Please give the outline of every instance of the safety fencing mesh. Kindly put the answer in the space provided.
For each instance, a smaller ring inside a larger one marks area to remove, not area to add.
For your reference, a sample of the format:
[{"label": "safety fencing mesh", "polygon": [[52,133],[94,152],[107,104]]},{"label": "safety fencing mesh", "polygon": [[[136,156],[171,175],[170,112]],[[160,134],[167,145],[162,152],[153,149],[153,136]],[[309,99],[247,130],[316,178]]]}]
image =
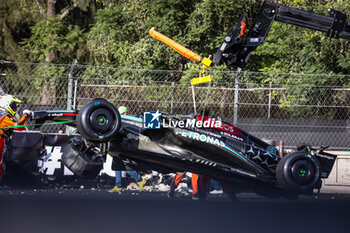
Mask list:
[{"label": "safety fencing mesh", "polygon": [[[349,134],[350,98],[350,87],[343,86],[344,80],[349,80],[349,76],[343,75],[319,75],[285,74],[250,72],[207,71],[215,76],[211,83],[190,86],[190,79],[198,77],[199,72],[190,71],[136,70],[89,66],[77,64],[49,64],[25,63],[0,61],[0,92],[13,94],[24,102],[18,112],[26,108],[33,110],[78,109],[95,98],[104,98],[117,106],[124,105],[128,107],[130,114],[138,115],[144,111],[158,110],[177,115],[184,115],[194,111],[194,102],[197,112],[204,109],[208,110],[210,115],[220,116],[223,120],[232,123],[258,137],[276,140],[284,140],[286,146],[297,146],[304,143],[316,146],[329,145],[333,148],[350,148]],[[63,126],[48,126],[43,129],[48,132],[55,132]],[[332,85],[326,83],[342,83],[342,86]]]}]

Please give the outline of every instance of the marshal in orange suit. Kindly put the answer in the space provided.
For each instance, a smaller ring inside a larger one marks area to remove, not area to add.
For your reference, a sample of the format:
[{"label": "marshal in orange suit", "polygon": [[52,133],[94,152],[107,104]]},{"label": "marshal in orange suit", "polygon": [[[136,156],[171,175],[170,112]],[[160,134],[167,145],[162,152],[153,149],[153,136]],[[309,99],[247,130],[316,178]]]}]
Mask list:
[{"label": "marshal in orange suit", "polygon": [[19,125],[25,125],[30,119],[34,117],[33,111],[27,110],[23,110],[23,115],[18,121],[15,116],[17,111],[17,104],[22,102],[20,100],[11,95],[4,95],[0,97],[0,183],[3,176],[4,171],[3,162],[3,152],[5,145],[5,141],[11,138],[13,130],[27,130],[23,127],[15,128],[2,128],[5,127],[9,127]]}]

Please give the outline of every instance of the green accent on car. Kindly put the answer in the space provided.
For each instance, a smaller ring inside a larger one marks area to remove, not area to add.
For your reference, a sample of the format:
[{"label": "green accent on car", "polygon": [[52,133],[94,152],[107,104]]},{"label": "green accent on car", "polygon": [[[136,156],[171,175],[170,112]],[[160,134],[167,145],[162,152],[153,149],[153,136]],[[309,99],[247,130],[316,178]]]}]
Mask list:
[{"label": "green accent on car", "polygon": [[124,119],[131,120],[139,122],[141,122],[142,124],[143,120],[143,119],[137,117],[126,115],[121,115],[121,118]]},{"label": "green accent on car", "polygon": [[298,171],[298,175],[302,177],[306,176],[306,170],[303,168],[299,168]]},{"label": "green accent on car", "polygon": [[97,117],[97,121],[98,125],[102,126],[106,124],[107,120],[105,116],[101,115]]}]

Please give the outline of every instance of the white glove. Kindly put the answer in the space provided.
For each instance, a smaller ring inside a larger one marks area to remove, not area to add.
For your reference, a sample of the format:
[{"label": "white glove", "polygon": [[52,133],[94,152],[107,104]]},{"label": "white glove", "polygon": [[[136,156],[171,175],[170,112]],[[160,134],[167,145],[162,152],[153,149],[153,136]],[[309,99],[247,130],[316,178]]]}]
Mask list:
[{"label": "white glove", "polygon": [[24,111],[23,109],[23,114],[25,114],[31,118],[32,120],[34,117],[34,112],[30,110],[26,109]]}]

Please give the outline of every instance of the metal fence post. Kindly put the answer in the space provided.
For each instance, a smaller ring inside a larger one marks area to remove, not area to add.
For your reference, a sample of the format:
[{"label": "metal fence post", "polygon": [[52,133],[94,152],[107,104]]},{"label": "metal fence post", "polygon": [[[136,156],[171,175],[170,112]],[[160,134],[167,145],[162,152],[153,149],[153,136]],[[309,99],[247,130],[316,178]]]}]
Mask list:
[{"label": "metal fence post", "polygon": [[173,102],[175,101],[173,101],[175,90],[175,84],[173,81],[171,85],[172,85],[171,103],[171,104],[170,108],[171,106],[170,113],[173,114],[173,107],[174,103]]},{"label": "metal fence post", "polygon": [[[74,59],[68,77],[68,85],[67,102],[67,110],[72,110],[73,91],[73,81],[74,77],[73,75],[75,67],[77,63],[77,61],[78,60]],[[72,127],[68,126],[66,126],[66,134],[69,134],[75,130]],[[75,104],[74,102],[74,106],[75,108]]]},{"label": "metal fence post", "polygon": [[[5,71],[4,69],[3,71],[3,69],[0,65],[1,70],[0,68],[0,76],[2,76],[6,77],[6,73],[1,73]],[[1,86],[0,88],[0,94],[1,96],[6,94],[3,90]],[[2,64],[11,63],[9,62],[4,60],[0,60],[0,64]]]},{"label": "metal fence post", "polygon": [[72,108],[73,91],[73,80],[74,76],[73,75],[75,67],[77,63],[77,61],[78,60],[74,59],[68,77],[68,85],[67,102],[67,110],[71,110]]},{"label": "metal fence post", "polygon": [[270,119],[271,115],[271,106],[272,92],[272,82],[270,82],[269,87],[269,92],[268,107],[268,119]]},{"label": "metal fence post", "polygon": [[78,80],[74,80],[74,90],[73,105],[73,109],[77,109],[77,105],[76,107],[77,101],[77,92]]},{"label": "metal fence post", "polygon": [[196,109],[196,105],[195,92],[194,85],[191,84],[192,94],[193,102],[194,112],[195,116],[197,113]]},{"label": "metal fence post", "polygon": [[234,115],[233,124],[236,125],[237,125],[238,115],[238,107],[239,99],[238,101],[239,93],[239,81],[241,72],[241,68],[237,68],[237,71],[235,81],[235,87],[234,104]]},{"label": "metal fence post", "polygon": [[3,95],[5,95],[5,93],[1,87],[0,88],[0,93],[1,97]]}]

